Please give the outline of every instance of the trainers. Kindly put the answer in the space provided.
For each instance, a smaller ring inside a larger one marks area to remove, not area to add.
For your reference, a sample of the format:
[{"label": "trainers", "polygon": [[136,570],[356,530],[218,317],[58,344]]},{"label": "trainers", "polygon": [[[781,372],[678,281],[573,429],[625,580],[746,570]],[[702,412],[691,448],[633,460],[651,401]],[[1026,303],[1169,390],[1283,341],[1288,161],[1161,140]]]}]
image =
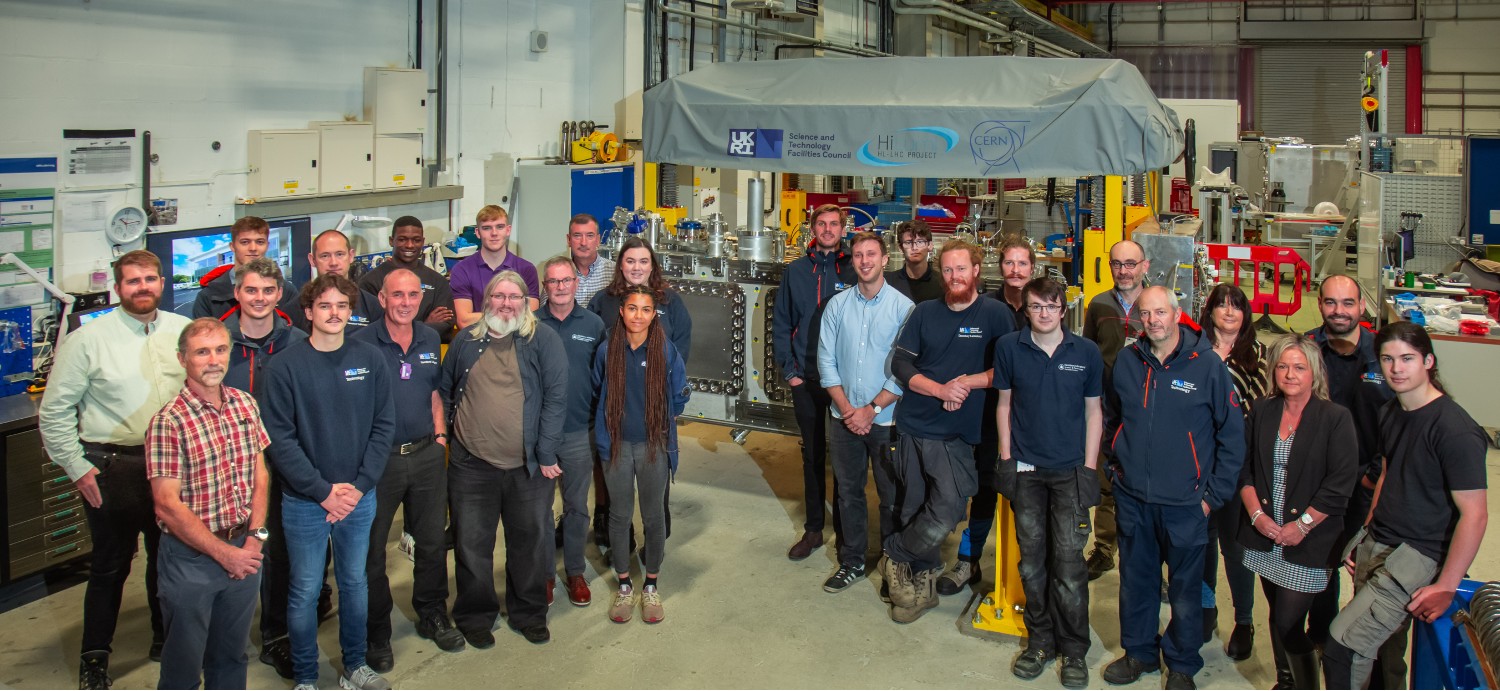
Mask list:
[{"label": "trainers", "polygon": [[909,564],[892,560],[887,557],[883,560],[882,574],[889,588],[890,603],[894,607],[910,609],[916,604],[917,595],[913,576]]},{"label": "trainers", "polygon": [[439,612],[433,612],[422,617],[415,628],[419,637],[433,641],[438,648],[446,652],[456,652],[462,650],[466,647],[465,636],[452,626],[446,614]]},{"label": "trainers", "polygon": [[1059,658],[1058,666],[1061,685],[1068,689],[1083,689],[1087,687],[1089,679],[1088,667],[1082,658],[1063,656]]},{"label": "trainers", "polygon": [[368,665],[363,665],[340,677],[339,685],[344,689],[355,690],[388,690],[392,688],[389,683]]},{"label": "trainers", "polygon": [[937,568],[917,573],[913,579],[913,588],[915,595],[913,606],[905,608],[892,605],[891,618],[898,623],[912,623],[922,616],[926,610],[936,607],[939,603],[939,597],[935,590],[935,584],[941,572]]},{"label": "trainers", "polygon": [[1107,553],[1100,549],[1095,549],[1089,554],[1086,564],[1088,571],[1088,580],[1092,581],[1096,580],[1109,571],[1115,569],[1115,560],[1113,555]]},{"label": "trainers", "polygon": [[862,565],[858,566],[845,566],[841,565],[831,577],[824,581],[823,588],[826,592],[833,593],[841,592],[849,588],[856,581],[865,576],[865,569]]},{"label": "trainers", "polygon": [[1174,690],[1178,689],[1191,691],[1197,689],[1193,676],[1183,673],[1169,670],[1166,681],[1165,688],[1170,690]]},{"label": "trainers", "polygon": [[642,620],[648,624],[656,624],[664,620],[664,611],[660,594],[655,587],[648,587],[643,589],[641,597],[642,611]]},{"label": "trainers", "polygon": [[79,672],[79,689],[110,689],[114,680],[108,675],[108,657],[106,653],[82,657]]},{"label": "trainers", "polygon": [[635,597],[633,589],[622,588],[616,592],[609,610],[609,618],[616,623],[625,623],[631,620],[634,611]]},{"label": "trainers", "polygon": [[294,691],[316,691],[318,687],[313,683],[300,683],[293,687]]},{"label": "trainers", "polygon": [[408,533],[403,531],[397,547],[399,552],[405,555],[408,560],[415,563],[415,545],[414,538]]},{"label": "trainers", "polygon": [[294,678],[294,669],[291,654],[289,640],[286,636],[264,644],[258,659],[263,663],[272,666],[276,673],[284,679],[290,680]]},{"label": "trainers", "polygon": [[1116,685],[1122,685],[1134,683],[1145,673],[1160,671],[1160,665],[1144,662],[1126,654],[1108,665],[1103,671],[1101,676],[1106,682]]},{"label": "trainers", "polygon": [[977,563],[965,558],[960,558],[937,580],[936,589],[939,594],[946,596],[958,594],[968,585],[979,582],[981,575],[981,571]]},{"label": "trainers", "polygon": [[1024,680],[1031,680],[1040,676],[1044,670],[1047,662],[1053,659],[1054,655],[1038,648],[1027,647],[1014,661],[1011,670],[1013,675]]}]

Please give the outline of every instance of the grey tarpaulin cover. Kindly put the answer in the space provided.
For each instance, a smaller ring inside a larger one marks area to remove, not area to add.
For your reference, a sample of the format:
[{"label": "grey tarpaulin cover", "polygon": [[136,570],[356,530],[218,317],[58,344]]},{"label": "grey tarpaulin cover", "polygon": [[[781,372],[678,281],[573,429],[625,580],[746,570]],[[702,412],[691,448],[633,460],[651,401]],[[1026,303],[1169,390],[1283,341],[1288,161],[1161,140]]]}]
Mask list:
[{"label": "grey tarpaulin cover", "polygon": [[1165,167],[1181,153],[1184,140],[1175,114],[1160,103],[1135,67],[1121,60],[1006,57],[895,57],[887,58],[813,58],[706,65],[653,87],[643,96],[644,154],[648,161],[784,172],[915,177],[1062,177],[1104,174],[1134,174]]}]

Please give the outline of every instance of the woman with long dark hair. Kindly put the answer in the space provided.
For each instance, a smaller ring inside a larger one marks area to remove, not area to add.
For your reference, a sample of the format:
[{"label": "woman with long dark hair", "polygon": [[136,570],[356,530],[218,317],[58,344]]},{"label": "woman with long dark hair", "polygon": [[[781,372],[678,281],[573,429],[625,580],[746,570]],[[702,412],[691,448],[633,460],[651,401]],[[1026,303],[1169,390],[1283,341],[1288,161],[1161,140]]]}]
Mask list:
[{"label": "woman with long dark hair", "polygon": [[690,354],[692,324],[691,317],[680,296],[665,280],[659,257],[649,243],[639,237],[631,237],[625,240],[616,256],[615,271],[610,283],[591,298],[587,307],[610,324],[615,321],[627,290],[632,287],[643,286],[652,294],[662,329],[675,346],[685,363]]},{"label": "woman with long dark hair", "polygon": [[[1215,352],[1227,364],[1241,411],[1248,420],[1255,402],[1266,394],[1266,348],[1256,340],[1249,303],[1243,291],[1235,285],[1221,284],[1214,287],[1205,301],[1199,321]],[[1205,641],[1210,639],[1217,620],[1216,586],[1219,557],[1222,553],[1226,579],[1229,585],[1235,625],[1225,645],[1226,654],[1232,659],[1242,662],[1251,656],[1254,638],[1253,614],[1254,592],[1254,575],[1243,564],[1242,549],[1235,537],[1241,511],[1239,500],[1235,496],[1210,517],[1208,543],[1205,550],[1203,594]]]},{"label": "woman with long dark hair", "polygon": [[619,587],[608,614],[613,622],[624,623],[632,618],[637,598],[641,604],[643,621],[651,625],[665,619],[657,584],[666,538],[665,493],[676,469],[678,459],[676,418],[683,410],[689,397],[685,367],[675,345],[667,338],[657,316],[655,296],[648,287],[637,285],[626,287],[610,334],[595,354],[594,383],[599,393],[595,421],[595,436],[603,474],[611,498],[609,518],[610,545],[622,547],[628,544],[637,491],[640,501],[644,534],[640,555],[645,578],[638,598],[630,574],[631,550],[610,549],[611,563],[619,578]]},{"label": "woman with long dark hair", "polygon": [[1243,566],[1260,575],[1269,610],[1270,633],[1277,658],[1277,688],[1318,689],[1318,659],[1306,627],[1307,614],[1316,596],[1327,587],[1337,556],[1347,503],[1357,479],[1357,438],[1349,411],[1328,400],[1327,379],[1318,345],[1305,335],[1291,334],[1278,338],[1269,351],[1273,363],[1272,394],[1258,403],[1247,424],[1248,450],[1240,480],[1243,509],[1238,518],[1238,542],[1243,545]]},{"label": "woman with long dark hair", "polygon": [[1330,638],[1324,650],[1327,688],[1361,689],[1371,673],[1375,656],[1405,655],[1405,641],[1412,616],[1430,623],[1445,614],[1482,541],[1487,524],[1486,471],[1487,440],[1481,427],[1443,390],[1430,337],[1420,326],[1400,321],[1382,328],[1373,342],[1385,380],[1396,396],[1381,409],[1379,452],[1385,461],[1368,517],[1353,517],[1365,525],[1340,555],[1353,575],[1355,595],[1330,626]]}]

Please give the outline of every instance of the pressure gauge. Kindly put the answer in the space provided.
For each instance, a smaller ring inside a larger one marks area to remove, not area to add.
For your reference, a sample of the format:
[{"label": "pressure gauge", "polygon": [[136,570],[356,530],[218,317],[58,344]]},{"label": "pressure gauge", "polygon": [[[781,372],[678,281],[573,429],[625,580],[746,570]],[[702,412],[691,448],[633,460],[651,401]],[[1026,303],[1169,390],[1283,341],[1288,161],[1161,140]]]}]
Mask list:
[{"label": "pressure gauge", "polygon": [[117,209],[113,214],[106,230],[106,237],[113,246],[127,246],[139,242],[146,232],[148,219],[146,212],[141,207],[128,206]]}]

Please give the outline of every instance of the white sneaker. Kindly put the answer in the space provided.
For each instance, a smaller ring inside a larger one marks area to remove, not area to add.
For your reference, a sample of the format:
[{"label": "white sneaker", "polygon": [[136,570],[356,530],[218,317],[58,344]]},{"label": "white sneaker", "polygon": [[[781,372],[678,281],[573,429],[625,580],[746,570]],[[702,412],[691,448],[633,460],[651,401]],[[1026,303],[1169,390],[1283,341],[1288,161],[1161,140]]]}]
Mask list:
[{"label": "white sneaker", "polygon": [[317,687],[316,684],[304,683],[302,684],[298,684],[294,686],[294,691],[316,691]]},{"label": "white sneaker", "polygon": [[398,543],[398,551],[405,555],[408,560],[415,563],[415,542],[413,537],[404,530]]},{"label": "white sneaker", "polygon": [[367,665],[363,665],[347,673],[340,678],[340,686],[351,691],[364,690],[388,690],[393,687],[379,674]]}]

